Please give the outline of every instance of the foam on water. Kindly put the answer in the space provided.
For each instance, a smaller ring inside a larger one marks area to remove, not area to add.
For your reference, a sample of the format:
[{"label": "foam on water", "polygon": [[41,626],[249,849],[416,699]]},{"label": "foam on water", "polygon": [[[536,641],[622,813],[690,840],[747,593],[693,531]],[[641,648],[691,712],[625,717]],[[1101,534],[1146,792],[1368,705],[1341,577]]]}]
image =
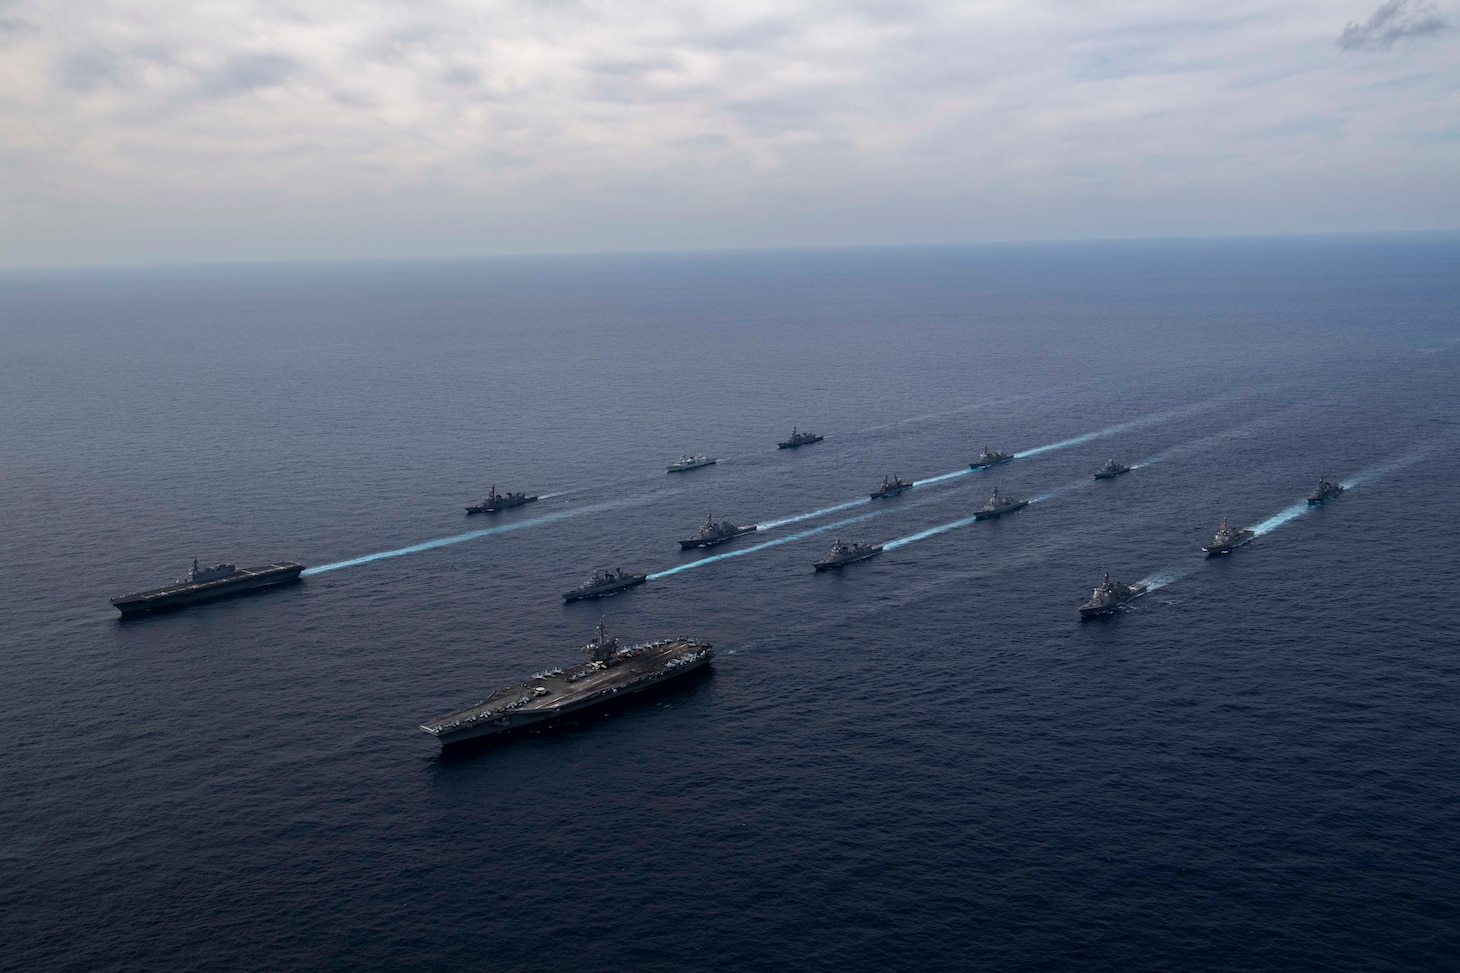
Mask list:
[{"label": "foam on water", "polygon": [[728,559],[747,555],[834,529],[865,521],[892,511],[884,509],[818,526],[748,547],[708,557],[649,574],[648,579],[653,580]]}]

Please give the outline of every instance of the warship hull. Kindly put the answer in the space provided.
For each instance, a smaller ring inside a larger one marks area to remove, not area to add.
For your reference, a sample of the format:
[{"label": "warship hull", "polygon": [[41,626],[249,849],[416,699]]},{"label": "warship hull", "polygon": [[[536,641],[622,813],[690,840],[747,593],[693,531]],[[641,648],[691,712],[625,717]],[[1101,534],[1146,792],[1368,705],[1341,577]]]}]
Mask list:
[{"label": "warship hull", "polygon": [[1093,475],[1096,480],[1109,479],[1122,475],[1131,471],[1131,467],[1119,471],[1101,472],[1097,472]]},{"label": "warship hull", "polygon": [[671,473],[688,471],[701,468],[712,465],[716,465],[717,459],[707,459],[707,460],[689,463],[677,463],[666,468],[667,472]]},{"label": "warship hull", "polygon": [[866,560],[881,554],[883,550],[880,546],[874,550],[844,559],[831,560],[816,562],[814,566],[816,572],[821,572],[838,569],[844,566]]},{"label": "warship hull", "polygon": [[443,748],[558,720],[563,717],[606,706],[702,669],[713,660],[713,646],[692,639],[678,638],[631,648],[628,656],[609,665],[588,663],[546,674],[523,683],[498,689],[479,704],[427,721],[419,728],[435,737]]},{"label": "warship hull", "polygon": [[970,470],[981,470],[986,469],[1012,461],[1015,457],[1010,456],[989,462],[980,462],[976,461],[969,464]]},{"label": "warship hull", "polygon": [[902,494],[913,488],[912,483],[907,485],[874,492],[869,495],[871,499],[884,499],[894,497]]},{"label": "warship hull", "polygon": [[1119,609],[1147,592],[1146,587],[1141,587],[1137,590],[1120,599],[1108,604],[1081,606],[1079,610],[1081,619],[1086,620],[1106,616],[1113,614]]},{"label": "warship hull", "polygon": [[287,561],[241,570],[234,575],[213,580],[196,582],[180,582],[172,585],[110,599],[111,603],[124,617],[154,612],[169,611],[237,595],[296,582],[304,568],[302,564]]},{"label": "warship hull", "polygon": [[822,441],[825,436],[819,436],[810,437],[795,441],[785,441],[777,443],[778,449],[792,449]]},{"label": "warship hull", "polygon": [[695,538],[683,539],[678,542],[682,550],[687,550],[713,547],[727,542],[741,536],[758,531],[758,527],[753,525],[737,529],[735,532],[708,538]]},{"label": "warship hull", "polygon": [[632,587],[644,584],[647,579],[647,575],[634,575],[634,576],[614,581],[591,589],[570,591],[563,594],[563,598],[567,602],[610,596]]},{"label": "warship hull", "polygon": [[1202,551],[1209,557],[1221,556],[1229,554],[1237,548],[1246,544],[1255,538],[1255,534],[1249,532],[1244,536],[1231,542],[1223,544],[1213,544],[1202,547]]},{"label": "warship hull", "polygon": [[516,508],[533,502],[537,502],[539,498],[535,496],[493,503],[484,503],[467,506],[465,509],[468,514],[481,513],[495,513],[503,510]]},{"label": "warship hull", "polygon": [[981,520],[994,519],[1002,516],[1022,509],[1028,506],[1029,501],[1025,500],[1008,506],[995,511],[979,511],[975,513],[975,520]]}]

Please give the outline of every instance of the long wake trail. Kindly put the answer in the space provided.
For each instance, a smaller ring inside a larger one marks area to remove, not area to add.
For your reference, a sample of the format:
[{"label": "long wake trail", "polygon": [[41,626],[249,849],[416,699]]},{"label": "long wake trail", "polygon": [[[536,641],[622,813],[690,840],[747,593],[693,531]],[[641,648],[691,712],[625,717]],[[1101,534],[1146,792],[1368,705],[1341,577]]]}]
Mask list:
[{"label": "long wake trail", "polygon": [[853,517],[817,526],[775,539],[721,554],[710,556],[647,575],[648,580],[654,580],[729,559],[744,556],[831,530],[865,521],[905,507],[880,509]]}]

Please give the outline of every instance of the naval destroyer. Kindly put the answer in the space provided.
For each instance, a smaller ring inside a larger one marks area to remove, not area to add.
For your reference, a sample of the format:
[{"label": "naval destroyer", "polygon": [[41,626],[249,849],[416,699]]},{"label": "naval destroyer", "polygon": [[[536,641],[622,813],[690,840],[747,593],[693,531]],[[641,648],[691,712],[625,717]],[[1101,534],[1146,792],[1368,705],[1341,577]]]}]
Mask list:
[{"label": "naval destroyer", "polygon": [[591,577],[578,586],[563,594],[564,600],[569,602],[583,599],[603,597],[646,582],[648,574],[627,572],[620,568],[609,570],[595,571]]},{"label": "naval destroyer", "polygon": [[419,728],[435,737],[443,747],[471,739],[504,733],[606,704],[699,669],[713,660],[713,646],[692,638],[681,637],[622,647],[617,638],[609,636],[601,620],[594,637],[583,649],[589,661],[569,669],[555,668],[542,673],[523,683],[501,688],[477,704],[427,721]]},{"label": "naval destroyer", "polygon": [[1118,462],[1112,457],[1099,469],[1094,474],[1094,479],[1106,479],[1115,477],[1130,471],[1132,467]]},{"label": "naval destroyer", "polygon": [[481,503],[465,507],[467,514],[480,513],[495,513],[501,510],[513,508],[538,501],[538,496],[525,494],[521,492],[502,494],[497,493],[493,484],[487,496]]},{"label": "naval destroyer", "polygon": [[1146,593],[1148,585],[1138,583],[1133,585],[1112,581],[1106,572],[1101,584],[1094,587],[1091,599],[1079,608],[1081,618],[1086,619],[1114,613],[1120,606]]},{"label": "naval destroyer", "polygon": [[727,521],[715,522],[711,513],[706,521],[693,536],[678,541],[682,550],[711,547],[727,542],[739,536],[757,531],[758,527],[754,525],[742,527]]},{"label": "naval destroyer", "polygon": [[982,508],[975,512],[975,520],[981,520],[993,518],[1024,508],[1029,504],[1029,500],[1020,500],[1000,495],[997,486],[991,497]]},{"label": "naval destroyer", "polygon": [[882,553],[884,546],[857,542],[848,544],[837,539],[827,557],[814,563],[815,570],[819,572],[841,567],[845,565],[870,558]]},{"label": "naval destroyer", "polygon": [[777,443],[779,449],[795,448],[824,440],[824,436],[809,432],[802,432],[797,428],[793,426],[793,431],[788,439]]},{"label": "naval destroyer", "polygon": [[991,450],[986,445],[977,459],[969,464],[971,470],[979,470],[1010,461],[1015,458],[1013,454],[996,450]]},{"label": "naval destroyer", "polygon": [[889,477],[885,477],[878,489],[870,494],[870,499],[882,499],[896,496],[913,488],[914,483],[902,480],[899,474]]},{"label": "naval destroyer", "polygon": [[686,454],[679,460],[667,467],[667,472],[683,472],[718,463],[717,459],[704,456],[693,456]]},{"label": "naval destroyer", "polygon": [[195,558],[187,578],[166,586],[110,599],[111,604],[125,616],[140,613],[176,609],[232,595],[298,581],[304,566],[296,562],[284,561],[241,570],[232,564],[219,564],[203,568]]},{"label": "naval destroyer", "polygon": [[1230,527],[1225,517],[1219,526],[1211,544],[1203,547],[1202,551],[1211,556],[1216,556],[1228,554],[1235,549],[1251,540],[1256,536],[1254,531],[1245,528],[1235,529]]},{"label": "naval destroyer", "polygon": [[1326,501],[1337,497],[1343,493],[1345,488],[1342,484],[1324,479],[1320,479],[1316,488],[1307,498],[1307,503],[1311,506],[1320,505]]}]

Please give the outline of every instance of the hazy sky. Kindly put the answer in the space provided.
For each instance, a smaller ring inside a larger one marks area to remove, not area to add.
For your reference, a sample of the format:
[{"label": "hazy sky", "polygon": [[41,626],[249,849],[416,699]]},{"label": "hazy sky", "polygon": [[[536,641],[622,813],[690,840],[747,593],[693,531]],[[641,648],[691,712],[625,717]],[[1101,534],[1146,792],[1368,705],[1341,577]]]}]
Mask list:
[{"label": "hazy sky", "polygon": [[1324,0],[928,2],[921,0],[727,2],[367,0],[0,0],[0,264],[29,264],[741,247],[1460,227],[1460,15],[1453,0]]}]

